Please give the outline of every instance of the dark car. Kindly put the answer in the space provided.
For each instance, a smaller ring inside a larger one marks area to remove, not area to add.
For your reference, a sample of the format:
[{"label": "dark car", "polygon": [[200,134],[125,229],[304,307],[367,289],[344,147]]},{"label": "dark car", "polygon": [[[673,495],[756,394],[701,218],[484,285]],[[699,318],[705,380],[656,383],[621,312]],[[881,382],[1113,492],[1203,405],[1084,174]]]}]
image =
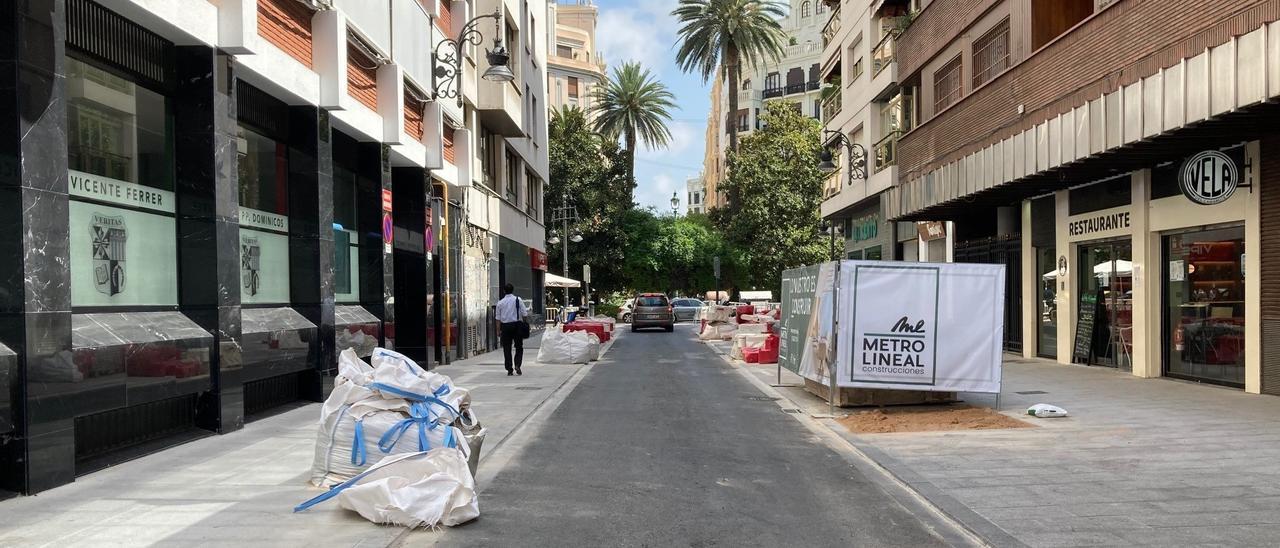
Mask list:
[{"label": "dark car", "polygon": [[687,320],[692,321],[698,319],[699,312],[706,304],[698,299],[688,298],[676,298],[672,303],[674,318],[676,322]]},{"label": "dark car", "polygon": [[674,328],[674,317],[671,302],[664,293],[640,293],[635,299],[631,322],[631,330],[635,331],[641,328],[652,327],[660,327],[671,333]]}]

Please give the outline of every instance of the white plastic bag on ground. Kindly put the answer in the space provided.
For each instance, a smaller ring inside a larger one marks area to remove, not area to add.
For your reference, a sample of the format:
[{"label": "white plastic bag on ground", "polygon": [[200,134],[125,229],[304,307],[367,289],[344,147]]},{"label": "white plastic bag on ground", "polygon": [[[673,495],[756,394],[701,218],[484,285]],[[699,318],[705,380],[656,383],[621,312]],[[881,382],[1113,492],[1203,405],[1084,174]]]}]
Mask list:
[{"label": "white plastic bag on ground", "polygon": [[1049,418],[1064,417],[1068,416],[1068,412],[1062,408],[1048,404],[1041,403],[1033,405],[1027,409],[1027,414],[1039,418]]},{"label": "white plastic bag on ground", "polygon": [[441,448],[425,452],[388,456],[361,474],[327,492],[296,507],[294,511],[299,512],[336,496],[341,507],[355,511],[372,522],[414,528],[440,525],[453,526],[472,520],[479,516],[478,501],[473,477],[468,468],[467,460],[461,450],[448,448]]}]

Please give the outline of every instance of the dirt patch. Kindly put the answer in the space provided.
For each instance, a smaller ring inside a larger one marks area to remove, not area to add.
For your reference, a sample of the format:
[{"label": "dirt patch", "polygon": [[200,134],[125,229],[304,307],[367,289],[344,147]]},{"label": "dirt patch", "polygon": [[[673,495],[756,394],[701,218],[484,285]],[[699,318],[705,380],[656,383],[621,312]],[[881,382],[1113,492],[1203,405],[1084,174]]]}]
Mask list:
[{"label": "dirt patch", "polygon": [[947,406],[909,407],[878,409],[854,413],[837,421],[853,433],[883,433],[1020,428],[1033,427],[1034,425],[1002,414],[988,408],[955,405]]}]

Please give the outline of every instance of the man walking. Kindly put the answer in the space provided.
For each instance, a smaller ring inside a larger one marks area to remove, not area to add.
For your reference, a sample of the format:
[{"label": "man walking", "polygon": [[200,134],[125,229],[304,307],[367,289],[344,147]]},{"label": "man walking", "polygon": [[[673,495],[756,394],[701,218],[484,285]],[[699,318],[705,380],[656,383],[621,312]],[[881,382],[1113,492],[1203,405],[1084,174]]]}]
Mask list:
[{"label": "man walking", "polygon": [[513,294],[514,288],[512,284],[508,283],[503,286],[503,296],[496,305],[495,318],[500,324],[500,339],[504,357],[504,363],[509,377],[513,374],[512,342],[515,346],[514,367],[514,374],[522,375],[521,369],[523,354],[523,334],[522,330],[524,319],[528,313],[521,299]]}]

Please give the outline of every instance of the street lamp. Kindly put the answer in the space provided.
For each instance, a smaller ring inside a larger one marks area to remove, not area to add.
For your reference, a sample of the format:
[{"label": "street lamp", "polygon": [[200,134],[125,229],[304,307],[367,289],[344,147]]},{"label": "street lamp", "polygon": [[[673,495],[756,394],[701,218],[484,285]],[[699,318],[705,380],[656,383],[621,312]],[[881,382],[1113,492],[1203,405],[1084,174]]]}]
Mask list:
[{"label": "street lamp", "polygon": [[678,210],[680,201],[676,192],[673,192],[673,196],[670,200],[670,204],[672,208],[673,214],[673,218],[678,214]]},{"label": "street lamp", "polygon": [[[570,242],[579,243],[584,239],[578,228],[569,229],[569,222],[576,223],[579,219],[576,208],[569,205],[567,193],[563,193],[562,198],[563,205],[552,210],[551,224],[561,223],[562,231],[567,237],[562,250],[563,262],[563,274],[565,278],[569,278],[569,269],[568,246]],[[553,229],[546,242],[553,245],[561,243],[560,233]],[[569,303],[569,287],[564,287],[564,306],[567,307]]]},{"label": "street lamp", "polygon": [[478,15],[465,24],[456,39],[445,38],[438,43],[433,53],[433,74],[437,82],[434,97],[456,98],[460,108],[463,104],[461,78],[463,57],[462,48],[464,44],[480,46],[484,38],[476,25],[483,19],[493,18],[495,22],[494,48],[486,51],[486,57],[490,67],[481,75],[485,80],[499,82],[512,82],[515,77],[508,65],[511,58],[501,40],[501,28],[502,18],[500,8],[490,14]]},{"label": "street lamp", "polygon": [[834,173],[838,170],[832,147],[840,147],[845,150],[849,158],[848,171],[850,185],[856,179],[867,179],[866,164],[867,151],[862,145],[851,141],[841,132],[829,130],[824,130],[824,146],[820,156],[820,161],[818,168],[821,172],[829,174]]},{"label": "street lamp", "polygon": [[843,228],[842,224],[838,224],[836,219],[825,219],[823,224],[824,228],[823,233],[829,236],[830,240],[830,245],[829,252],[831,261],[838,260],[839,258],[836,251],[836,237],[843,232]]}]

